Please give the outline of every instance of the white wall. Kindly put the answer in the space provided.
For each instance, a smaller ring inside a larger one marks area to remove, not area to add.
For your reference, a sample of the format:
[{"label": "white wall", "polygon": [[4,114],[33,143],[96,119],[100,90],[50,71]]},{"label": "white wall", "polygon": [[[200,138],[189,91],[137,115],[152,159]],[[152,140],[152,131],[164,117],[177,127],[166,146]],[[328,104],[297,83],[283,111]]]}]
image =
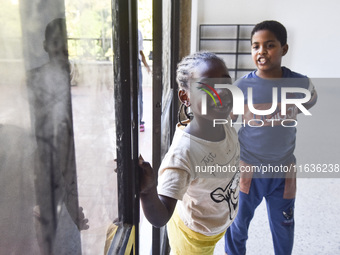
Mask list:
[{"label": "white wall", "polygon": [[289,53],[283,58],[283,64],[293,70],[312,77],[324,78],[333,77],[340,77],[340,48],[339,44],[340,40],[340,0],[287,0],[283,1],[275,0],[193,0],[192,35],[192,51],[197,51],[198,30],[199,24],[255,24],[264,20],[273,19],[282,23],[286,28],[288,32]]}]

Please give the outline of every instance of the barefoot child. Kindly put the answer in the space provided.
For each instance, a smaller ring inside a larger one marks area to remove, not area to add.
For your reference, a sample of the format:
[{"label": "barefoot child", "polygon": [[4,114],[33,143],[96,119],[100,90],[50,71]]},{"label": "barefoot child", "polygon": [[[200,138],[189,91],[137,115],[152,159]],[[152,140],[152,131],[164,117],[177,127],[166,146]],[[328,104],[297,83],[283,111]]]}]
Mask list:
[{"label": "barefoot child", "polygon": [[[193,117],[191,121],[187,121],[188,124],[180,122],[177,126],[171,147],[163,160],[159,170],[158,183],[150,165],[141,159],[140,165],[143,170],[141,180],[141,201],[144,213],[152,225],[159,227],[166,225],[172,254],[203,254],[213,254],[215,245],[235,218],[238,208],[239,181],[238,176],[239,146],[236,132],[232,127],[225,125],[219,125],[213,126],[213,119],[225,119],[229,114],[232,108],[232,95],[227,89],[214,89],[215,84],[230,84],[231,80],[225,63],[214,54],[206,52],[199,52],[186,57],[178,64],[177,79],[180,89],[178,95],[186,112],[187,106],[191,109]],[[206,114],[202,114],[202,105],[206,103]],[[229,171],[216,171],[220,169],[226,169],[229,165]],[[202,97],[207,99],[202,101]],[[216,97],[213,101],[212,96]]]}]

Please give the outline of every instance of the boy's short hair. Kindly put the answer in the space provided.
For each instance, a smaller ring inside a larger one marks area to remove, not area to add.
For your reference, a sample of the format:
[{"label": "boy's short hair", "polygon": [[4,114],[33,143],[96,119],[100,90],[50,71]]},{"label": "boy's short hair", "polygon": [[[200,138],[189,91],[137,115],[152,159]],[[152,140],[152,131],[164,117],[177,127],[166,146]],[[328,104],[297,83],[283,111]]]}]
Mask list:
[{"label": "boy's short hair", "polygon": [[56,32],[59,29],[62,36],[67,37],[66,26],[66,22],[65,18],[56,18],[47,24],[45,31],[45,40],[48,40],[52,38],[52,37]]},{"label": "boy's short hair", "polygon": [[251,33],[251,39],[252,39],[254,34],[259,31],[263,30],[267,30],[273,33],[280,42],[281,44],[281,46],[283,46],[287,44],[287,32],[285,27],[280,23],[276,21],[272,20],[267,20],[260,23],[256,24]]}]

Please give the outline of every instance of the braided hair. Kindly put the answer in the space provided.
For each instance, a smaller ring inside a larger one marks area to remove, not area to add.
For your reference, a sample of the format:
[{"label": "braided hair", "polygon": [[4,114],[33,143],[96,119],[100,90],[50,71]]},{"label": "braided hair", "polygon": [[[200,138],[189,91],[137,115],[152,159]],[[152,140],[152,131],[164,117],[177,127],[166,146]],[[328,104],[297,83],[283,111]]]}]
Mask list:
[{"label": "braided hair", "polygon": [[[212,60],[217,60],[224,64],[225,65],[224,61],[219,57],[213,53],[204,51],[205,52],[197,52],[187,56],[183,58],[179,64],[177,65],[176,80],[178,84],[180,89],[184,89],[186,90],[190,88],[190,80],[193,76],[196,70],[195,70],[197,66],[203,62],[206,62]],[[184,113],[187,118],[187,119],[192,120],[193,118],[193,114],[188,112],[187,106],[186,105],[182,103],[179,110],[178,115],[178,120],[180,124],[185,126],[188,124],[182,123],[181,118],[181,112],[184,111]]]},{"label": "braided hair", "polygon": [[197,52],[183,58],[179,64],[177,66],[176,80],[180,88],[185,89],[189,89],[189,82],[193,75],[195,71],[195,69],[200,63],[205,62],[211,60],[217,60],[224,64],[225,65],[224,61],[219,57],[213,53],[209,52]]}]

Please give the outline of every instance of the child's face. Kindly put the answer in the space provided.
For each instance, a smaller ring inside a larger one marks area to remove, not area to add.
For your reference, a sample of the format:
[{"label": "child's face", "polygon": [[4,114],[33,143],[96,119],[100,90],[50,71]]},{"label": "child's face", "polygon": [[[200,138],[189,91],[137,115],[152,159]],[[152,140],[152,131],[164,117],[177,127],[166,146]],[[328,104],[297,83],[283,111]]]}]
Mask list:
[{"label": "child's face", "polygon": [[[229,90],[225,89],[219,89],[215,88],[215,84],[231,84],[231,79],[228,72],[227,68],[224,64],[217,60],[210,60],[199,65],[196,70],[195,74],[190,84],[189,101],[190,99],[190,108],[196,118],[202,118],[210,120],[217,119],[226,119],[229,115],[232,108],[232,96]],[[206,114],[202,116],[202,97],[206,95]],[[215,102],[207,92],[208,90],[215,100]],[[214,89],[218,95],[215,94]],[[217,98],[220,97],[221,101]]]},{"label": "child's face", "polygon": [[68,51],[66,35],[59,27],[57,27],[54,32],[50,35],[50,37],[45,40],[44,45],[45,49],[48,53],[51,60],[66,61],[68,60]]},{"label": "child's face", "polygon": [[281,65],[282,56],[286,55],[288,48],[288,44],[282,46],[280,42],[273,33],[267,30],[261,30],[254,33],[252,40],[252,56],[253,60],[256,65],[258,70],[257,75],[263,78],[278,78],[282,76]]}]

